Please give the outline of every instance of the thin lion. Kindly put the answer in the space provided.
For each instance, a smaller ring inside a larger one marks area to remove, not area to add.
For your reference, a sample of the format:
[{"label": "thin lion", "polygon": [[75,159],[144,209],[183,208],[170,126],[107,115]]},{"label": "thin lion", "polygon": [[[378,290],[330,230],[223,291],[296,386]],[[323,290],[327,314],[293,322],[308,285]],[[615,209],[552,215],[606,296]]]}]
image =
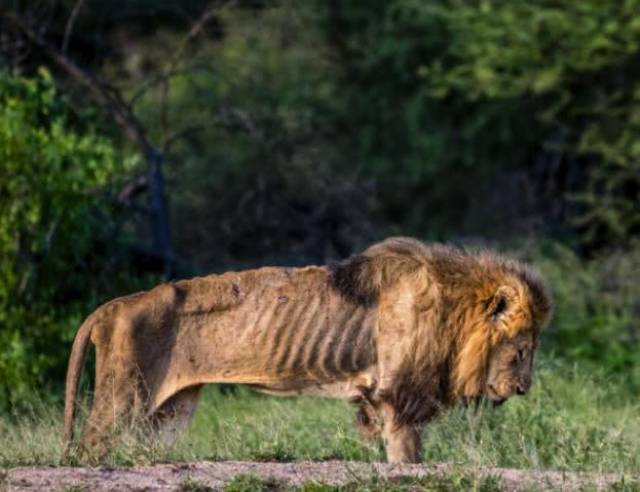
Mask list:
[{"label": "thin lion", "polygon": [[440,412],[457,403],[486,397],[498,404],[516,394],[525,394],[531,386],[534,353],[541,330],[550,318],[551,302],[540,275],[532,268],[490,252],[472,254],[450,247],[400,237],[390,238],[337,265],[296,268],[264,268],[184,280],[158,286],[152,290],[116,299],[102,306],[87,318],[76,335],[69,361],[65,402],[65,443],[72,442],[78,385],[89,341],[96,347],[95,393],[81,440],[83,449],[97,457],[108,449],[110,433],[117,424],[135,425],[142,421],[151,422],[157,431],[170,436],[188,426],[204,383],[237,383],[275,395],[315,395],[348,399],[359,405],[358,420],[364,434],[383,437],[389,462],[419,461],[421,427]]}]

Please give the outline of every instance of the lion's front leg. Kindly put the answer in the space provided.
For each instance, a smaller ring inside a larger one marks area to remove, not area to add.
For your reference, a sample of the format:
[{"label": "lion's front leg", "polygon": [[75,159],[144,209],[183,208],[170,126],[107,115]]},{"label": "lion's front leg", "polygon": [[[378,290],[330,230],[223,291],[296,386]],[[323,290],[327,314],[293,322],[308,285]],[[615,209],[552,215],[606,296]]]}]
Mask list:
[{"label": "lion's front leg", "polygon": [[385,446],[387,457],[387,461],[391,463],[416,463],[420,461],[422,452],[421,433],[422,427],[418,425],[397,423],[396,413],[391,405],[386,403],[381,406],[381,412],[383,420],[382,434]]},{"label": "lion's front leg", "polygon": [[356,420],[357,428],[362,439],[367,442],[375,442],[379,437],[382,431],[382,418],[372,402],[365,399],[360,400],[362,401],[357,402],[358,408],[356,415]]}]

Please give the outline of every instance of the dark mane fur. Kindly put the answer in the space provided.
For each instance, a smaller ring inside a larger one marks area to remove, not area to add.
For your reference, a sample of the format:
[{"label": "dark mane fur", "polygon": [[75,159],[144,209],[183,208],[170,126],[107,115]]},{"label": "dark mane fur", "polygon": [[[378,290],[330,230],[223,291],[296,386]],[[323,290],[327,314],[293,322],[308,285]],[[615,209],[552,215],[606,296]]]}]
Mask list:
[{"label": "dark mane fur", "polygon": [[376,304],[379,296],[379,290],[367,280],[370,260],[363,255],[356,255],[340,263],[329,266],[330,272],[329,280],[332,287],[342,295],[346,299],[354,303],[368,307]]},{"label": "dark mane fur", "polygon": [[402,275],[412,271],[425,262],[429,249],[425,244],[413,238],[395,237],[372,245],[362,253],[353,256],[337,264],[329,266],[330,274],[329,281],[331,286],[335,289],[346,299],[359,305],[371,306],[377,303],[381,289],[391,285]]},{"label": "dark mane fur", "polygon": [[430,420],[444,409],[450,405],[452,399],[450,378],[452,365],[449,357],[437,364],[425,365],[426,373],[416,374],[416,368],[408,365],[402,368],[395,376],[395,381],[390,390],[381,393],[381,399],[392,405],[396,412],[395,419],[396,425],[419,425]]}]

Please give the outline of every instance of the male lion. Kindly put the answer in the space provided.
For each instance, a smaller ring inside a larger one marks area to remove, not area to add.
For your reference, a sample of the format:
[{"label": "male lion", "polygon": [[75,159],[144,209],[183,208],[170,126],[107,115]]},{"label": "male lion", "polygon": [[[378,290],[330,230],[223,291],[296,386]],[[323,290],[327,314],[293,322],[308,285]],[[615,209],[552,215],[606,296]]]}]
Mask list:
[{"label": "male lion", "polygon": [[277,395],[309,394],[350,399],[360,405],[359,420],[365,431],[383,436],[389,462],[416,462],[420,457],[420,427],[440,411],[456,402],[485,397],[499,404],[514,394],[525,394],[531,385],[533,357],[539,334],[551,314],[550,300],[540,277],[532,268],[489,252],[470,254],[448,246],[424,244],[412,238],[390,238],[335,266],[292,268],[264,268],[179,281],[109,302],[95,311],[82,325],[75,338],[68,367],[65,406],[65,443],[71,442],[78,384],[89,339],[96,347],[95,395],[82,438],[85,449],[97,454],[106,451],[107,437],[116,422],[136,423],[144,416],[162,431],[186,427],[194,411],[203,383],[239,383]]}]

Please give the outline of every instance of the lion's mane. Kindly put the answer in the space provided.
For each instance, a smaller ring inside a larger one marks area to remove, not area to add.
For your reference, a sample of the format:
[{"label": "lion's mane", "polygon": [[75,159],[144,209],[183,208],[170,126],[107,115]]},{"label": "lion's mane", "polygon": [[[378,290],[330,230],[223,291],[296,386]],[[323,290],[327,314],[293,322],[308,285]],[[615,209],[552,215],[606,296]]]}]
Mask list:
[{"label": "lion's mane", "polygon": [[[388,239],[341,263],[332,267],[331,283],[347,299],[367,305],[384,304],[385,293],[393,302],[393,291],[404,281],[415,294],[415,307],[420,321],[416,322],[407,342],[392,347],[402,361],[389,386],[381,388],[380,398],[395,407],[397,423],[422,423],[457,400],[477,397],[482,391],[492,348],[506,338],[515,336],[522,330],[532,330],[536,337],[550,317],[552,308],[549,294],[540,274],[529,266],[489,251],[469,252],[453,246],[429,245],[411,238],[398,237]],[[489,323],[487,314],[503,308],[509,302],[509,316],[498,331]],[[365,410],[359,417],[365,424],[371,420]],[[378,344],[385,343],[384,333],[378,333]],[[378,353],[384,352],[385,348],[378,346]]]}]

